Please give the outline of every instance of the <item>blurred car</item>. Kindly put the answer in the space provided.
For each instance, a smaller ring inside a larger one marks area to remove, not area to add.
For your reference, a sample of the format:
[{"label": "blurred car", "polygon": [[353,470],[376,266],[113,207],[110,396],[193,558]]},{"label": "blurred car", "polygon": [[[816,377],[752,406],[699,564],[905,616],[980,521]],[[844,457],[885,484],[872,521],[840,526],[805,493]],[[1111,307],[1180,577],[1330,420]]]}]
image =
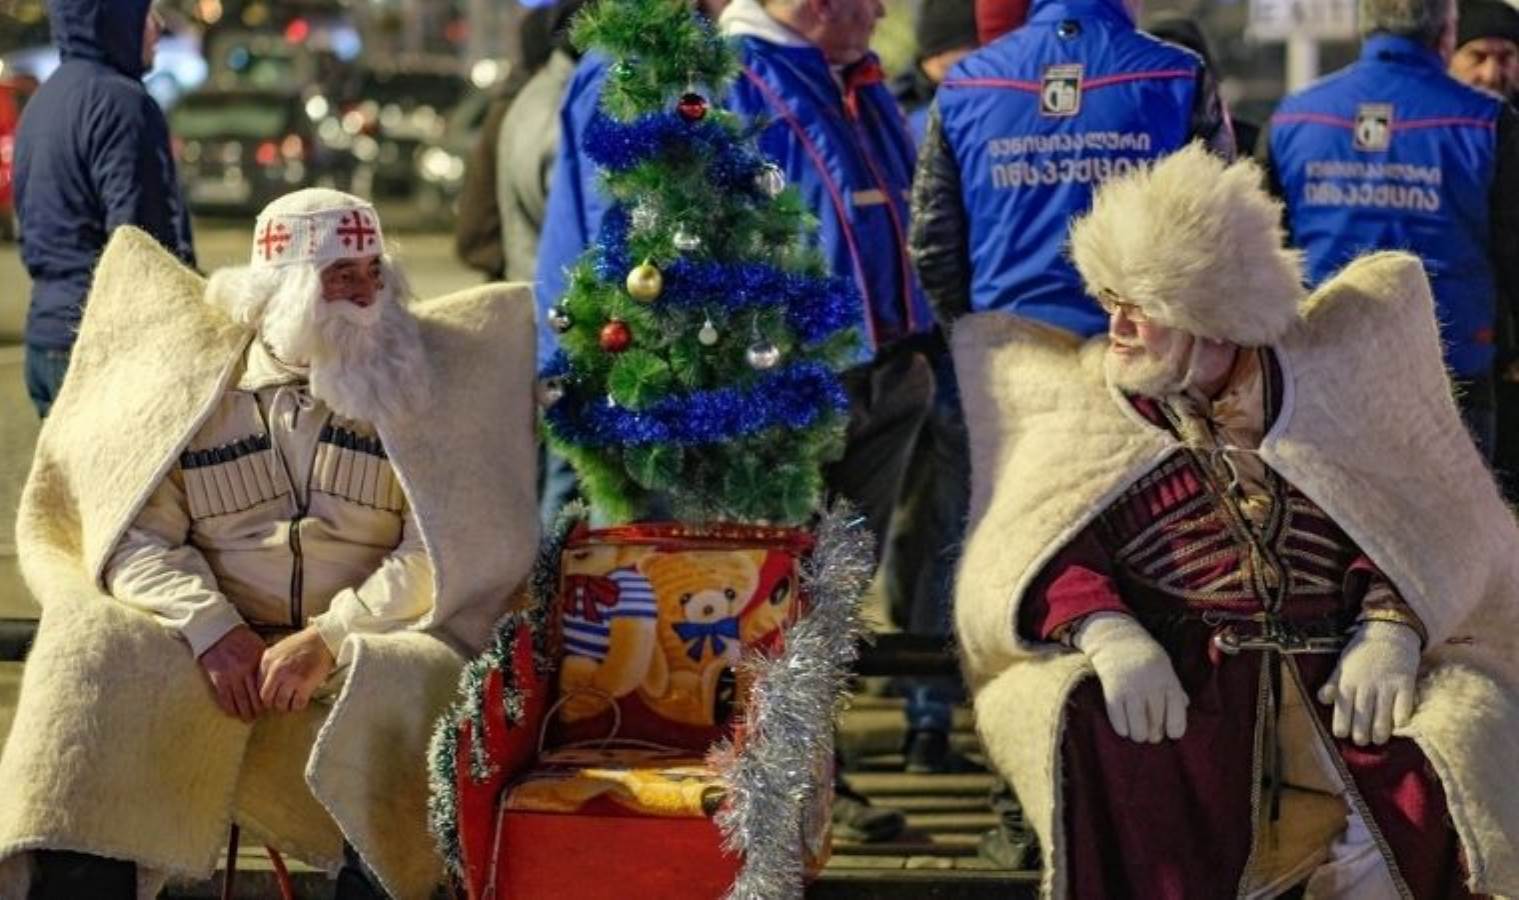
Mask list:
[{"label": "blurred car", "polygon": [[457,64],[450,61],[448,69],[369,69],[363,73],[355,101],[343,114],[342,128],[357,137],[353,149],[359,161],[368,196],[377,201],[416,201],[418,184],[417,159],[430,148],[442,146],[447,130],[446,113],[461,102],[469,83],[451,67]]},{"label": "blurred car", "polygon": [[446,116],[443,132],[434,143],[417,148],[414,160],[417,181],[416,190],[416,204],[420,215],[429,222],[442,225],[451,224],[455,215],[466,166],[495,95],[492,91],[476,90],[466,95]]},{"label": "blurred car", "polygon": [[0,239],[8,241],[14,240],[17,233],[13,197],[13,172],[15,137],[24,105],[37,87],[36,79],[28,77],[0,79]]},{"label": "blurred car", "polygon": [[170,114],[169,125],[187,201],[197,213],[224,214],[256,212],[276,197],[298,187],[317,186],[350,189],[355,161],[349,152],[331,147],[318,138],[316,125],[299,94],[280,91],[235,89],[201,91],[185,96]]},{"label": "blurred car", "polygon": [[208,34],[205,40],[206,56],[210,66],[213,86],[225,89],[295,90],[312,83],[316,72],[316,63],[312,52],[303,45],[290,43],[280,33],[239,29],[218,29]]}]

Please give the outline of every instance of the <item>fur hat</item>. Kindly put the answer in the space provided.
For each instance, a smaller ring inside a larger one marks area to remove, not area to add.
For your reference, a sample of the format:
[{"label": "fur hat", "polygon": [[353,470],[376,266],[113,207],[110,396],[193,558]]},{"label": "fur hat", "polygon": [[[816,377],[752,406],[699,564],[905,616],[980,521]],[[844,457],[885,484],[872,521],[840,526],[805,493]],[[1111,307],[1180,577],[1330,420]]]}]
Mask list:
[{"label": "fur hat", "polygon": [[1271,344],[1283,336],[1298,316],[1298,306],[1305,298],[1301,254],[1285,248],[1281,205],[1264,191],[1262,170],[1251,160],[1226,164],[1196,142],[1176,153],[1107,182],[1097,191],[1092,209],[1071,226],[1071,255],[1089,293],[1098,298],[1107,292],[1142,309],[1153,321],[1200,336],[1253,347]]}]

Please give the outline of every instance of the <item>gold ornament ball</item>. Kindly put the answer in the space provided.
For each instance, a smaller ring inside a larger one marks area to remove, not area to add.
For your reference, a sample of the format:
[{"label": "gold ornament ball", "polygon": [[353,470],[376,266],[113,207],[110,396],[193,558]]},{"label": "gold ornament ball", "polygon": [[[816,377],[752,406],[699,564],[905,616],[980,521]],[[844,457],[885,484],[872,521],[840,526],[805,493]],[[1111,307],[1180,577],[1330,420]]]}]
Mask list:
[{"label": "gold ornament ball", "polygon": [[651,302],[659,296],[663,287],[663,279],[660,270],[648,261],[640,264],[630,271],[626,279],[626,289],[630,296],[641,302]]}]

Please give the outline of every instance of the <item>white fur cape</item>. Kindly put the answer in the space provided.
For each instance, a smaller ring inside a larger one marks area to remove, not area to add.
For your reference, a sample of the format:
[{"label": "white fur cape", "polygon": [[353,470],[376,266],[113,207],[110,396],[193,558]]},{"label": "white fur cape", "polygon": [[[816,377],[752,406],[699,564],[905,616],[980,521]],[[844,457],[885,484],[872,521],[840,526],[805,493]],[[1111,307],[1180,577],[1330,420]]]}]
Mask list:
[{"label": "white fur cape", "polygon": [[20,891],[18,853],[37,847],[71,849],[132,860],[166,875],[206,877],[225,845],[231,815],[262,840],[330,869],[339,861],[343,836],[359,850],[394,897],[426,897],[443,873],[426,826],[426,747],[434,720],[452,700],[462,660],[481,650],[536,553],[533,308],[527,286],[485,286],[414,306],[434,379],[427,412],[411,420],[375,422],[403,483],[436,569],[436,606],[418,630],[358,638],[350,674],[329,713],[314,704],[305,714],[269,715],[250,728],[222,713],[185,645],[149,617],[109,598],[99,582],[109,552],[225,388],[251,336],[202,299],[205,284],[139,230],[120,228],[101,257],[67,380],[41,435],[18,515],[17,542],[25,581],[43,608],[38,636],[25,667],[17,714],[0,762],[0,871],[0,897]]},{"label": "white fur cape", "polygon": [[[1385,252],[1356,261],[1305,301],[1299,319],[1275,347],[1285,375],[1284,407],[1259,450],[1264,460],[1328,512],[1391,579],[1428,627],[1431,643],[1422,667],[1417,713],[1403,734],[1418,741],[1441,779],[1477,891],[1519,896],[1519,791],[1512,779],[1519,739],[1519,700],[1515,648],[1519,641],[1519,531],[1459,419],[1441,359],[1430,288],[1415,257]],[[969,317],[956,327],[953,343],[971,441],[973,490],[969,534],[957,584],[956,624],[981,736],[996,767],[1010,778],[1044,844],[1045,893],[1060,899],[1067,892],[1059,785],[1062,709],[1070,690],[1092,671],[1081,653],[1022,641],[1015,628],[1019,600],[1045,563],[1121,493],[1179,447],[1168,433],[1151,425],[1105,385],[1102,367],[1105,337],[1085,343],[1000,313]],[[1247,284],[1235,295],[1249,303]]]}]

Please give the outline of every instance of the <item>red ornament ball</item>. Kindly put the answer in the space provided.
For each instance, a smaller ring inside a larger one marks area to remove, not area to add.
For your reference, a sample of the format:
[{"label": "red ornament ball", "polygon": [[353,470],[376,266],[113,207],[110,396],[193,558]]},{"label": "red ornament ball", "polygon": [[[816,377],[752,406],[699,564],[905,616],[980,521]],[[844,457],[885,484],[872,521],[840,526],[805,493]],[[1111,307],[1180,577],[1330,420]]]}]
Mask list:
[{"label": "red ornament ball", "polygon": [[599,344],[604,351],[611,353],[619,353],[625,350],[630,346],[632,339],[632,332],[626,323],[619,320],[611,320],[604,325],[599,334]]},{"label": "red ornament ball", "polygon": [[695,93],[686,93],[679,100],[676,107],[679,115],[688,123],[693,123],[704,118],[708,110],[708,102],[705,97]]}]

